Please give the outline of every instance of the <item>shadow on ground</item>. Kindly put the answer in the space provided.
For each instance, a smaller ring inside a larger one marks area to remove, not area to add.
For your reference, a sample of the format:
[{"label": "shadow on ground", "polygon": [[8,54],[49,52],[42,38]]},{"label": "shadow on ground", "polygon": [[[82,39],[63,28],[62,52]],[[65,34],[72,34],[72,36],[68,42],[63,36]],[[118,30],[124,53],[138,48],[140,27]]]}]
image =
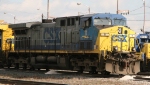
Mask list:
[{"label": "shadow on ground", "polygon": [[18,79],[23,78],[29,78],[42,79],[46,79],[50,78],[55,79],[69,79],[76,78],[80,79],[95,78],[120,78],[124,76],[122,75],[111,75],[113,74],[108,75],[94,74],[90,74],[86,72],[82,73],[79,73],[75,71],[63,70],[52,70],[48,71],[42,70],[39,71],[39,70],[32,71],[28,70],[24,70],[18,69],[20,70],[12,69],[1,69],[0,72],[0,76],[8,76],[14,78],[20,78]]}]

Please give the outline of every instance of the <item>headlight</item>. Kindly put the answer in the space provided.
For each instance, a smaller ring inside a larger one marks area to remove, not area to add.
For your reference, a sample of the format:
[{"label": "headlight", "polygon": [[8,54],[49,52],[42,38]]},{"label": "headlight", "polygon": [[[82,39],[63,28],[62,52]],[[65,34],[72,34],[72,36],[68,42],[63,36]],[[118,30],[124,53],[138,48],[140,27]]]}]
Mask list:
[{"label": "headlight", "polygon": [[140,38],[149,38],[145,35],[141,35],[143,36],[140,36]]},{"label": "headlight", "polygon": [[136,52],[134,51],[136,51],[135,47],[132,47],[132,51]]},{"label": "headlight", "polygon": [[117,46],[113,46],[113,51],[118,51],[118,47]]},{"label": "headlight", "polygon": [[129,37],[135,37],[135,34],[130,34]]},{"label": "headlight", "polygon": [[104,36],[109,36],[109,33],[102,33],[99,35]]}]

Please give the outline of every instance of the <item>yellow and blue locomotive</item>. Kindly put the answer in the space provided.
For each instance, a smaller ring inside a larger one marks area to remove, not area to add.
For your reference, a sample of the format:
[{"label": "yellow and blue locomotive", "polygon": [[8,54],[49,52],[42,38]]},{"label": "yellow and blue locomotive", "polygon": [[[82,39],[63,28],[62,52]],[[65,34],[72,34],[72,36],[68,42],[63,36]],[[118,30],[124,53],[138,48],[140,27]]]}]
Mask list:
[{"label": "yellow and blue locomotive", "polygon": [[8,27],[8,23],[7,23],[2,20],[0,20],[0,67],[3,67],[6,62],[7,58],[6,60],[7,51],[8,53],[11,49],[12,51],[14,47],[13,48],[13,43],[12,43],[9,41],[13,39],[13,33],[12,29]]},{"label": "yellow and blue locomotive", "polygon": [[106,74],[112,73],[125,74],[137,74],[140,70],[140,56],[135,54],[134,42],[135,32],[126,26],[126,19],[124,16],[116,14],[98,13],[93,14],[83,15],[78,16],[60,17],[53,19],[50,23],[42,22],[28,22],[26,23],[12,24],[8,26],[14,30],[14,50],[9,51],[8,56],[8,67],[13,66],[16,68],[23,67],[25,70],[28,66],[33,69],[35,68],[39,69],[43,68],[47,69],[64,69],[75,70],[80,72],[87,71],[91,73],[96,73],[100,72]]},{"label": "yellow and blue locomotive", "polygon": [[146,72],[144,71],[150,71],[150,32],[146,32],[143,34],[138,34],[136,37],[135,42],[135,46],[136,50],[138,53],[142,52],[142,57],[143,61],[141,63],[141,71],[144,72],[142,71]]}]

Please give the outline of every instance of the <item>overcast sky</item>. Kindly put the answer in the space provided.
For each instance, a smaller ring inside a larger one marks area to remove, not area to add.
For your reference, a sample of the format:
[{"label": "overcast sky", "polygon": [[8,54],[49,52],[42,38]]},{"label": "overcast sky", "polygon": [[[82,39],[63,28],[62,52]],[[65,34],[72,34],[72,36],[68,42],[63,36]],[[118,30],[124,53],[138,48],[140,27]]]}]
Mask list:
[{"label": "overcast sky", "polygon": [[[0,0],[0,19],[4,20],[9,23],[14,23],[14,16],[16,16],[16,18],[15,22],[17,23],[33,21],[41,21],[41,14],[43,13],[46,19],[47,15],[47,0]],[[50,5],[49,10],[50,11],[49,15],[52,17],[56,17],[69,16],[78,15],[78,11],[79,12],[82,14],[87,14],[88,12],[88,7],[90,7],[91,11],[91,13],[116,13],[117,5],[117,0],[49,0]],[[143,21],[135,21],[138,20],[143,20],[144,14],[143,7],[143,0],[118,0],[119,2],[119,10],[129,10],[130,12],[130,14],[128,15],[124,15],[127,19],[128,20],[127,23],[129,27],[137,32],[140,32],[140,29],[143,28]],[[150,0],[145,0],[146,5],[145,10],[146,8],[146,20],[148,20],[145,24],[145,30],[150,31]],[[81,5],[77,5],[78,2],[82,4]],[[5,11],[5,15],[4,13]],[[134,21],[131,21],[132,20]]]}]

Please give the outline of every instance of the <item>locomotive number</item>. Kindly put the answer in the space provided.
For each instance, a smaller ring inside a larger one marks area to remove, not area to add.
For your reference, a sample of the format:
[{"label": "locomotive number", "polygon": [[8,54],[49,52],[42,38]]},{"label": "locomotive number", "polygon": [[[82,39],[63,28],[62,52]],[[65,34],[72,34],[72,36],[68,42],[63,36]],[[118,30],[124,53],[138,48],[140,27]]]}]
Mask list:
[{"label": "locomotive number", "polygon": [[122,34],[122,28],[120,26],[118,29],[118,34]]},{"label": "locomotive number", "polygon": [[124,35],[112,35],[112,41],[116,41],[123,42],[127,42],[126,37],[128,36]]}]

